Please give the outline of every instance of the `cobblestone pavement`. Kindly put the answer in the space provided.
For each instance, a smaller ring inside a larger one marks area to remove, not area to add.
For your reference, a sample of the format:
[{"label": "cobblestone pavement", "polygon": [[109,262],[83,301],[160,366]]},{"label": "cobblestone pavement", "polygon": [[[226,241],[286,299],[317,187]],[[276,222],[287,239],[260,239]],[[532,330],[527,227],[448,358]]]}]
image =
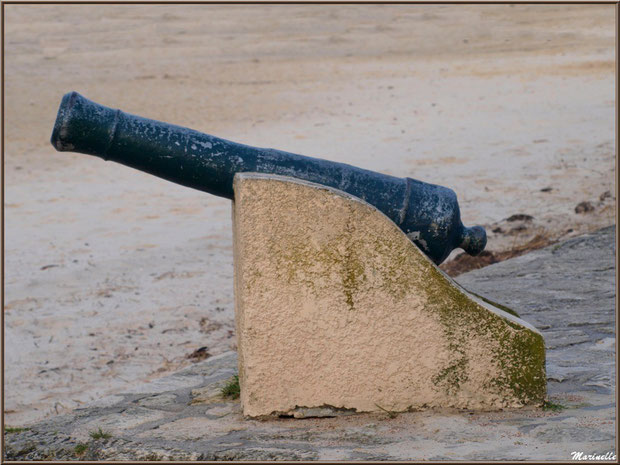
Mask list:
[{"label": "cobblestone pavement", "polygon": [[46,459],[169,460],[472,460],[570,460],[573,452],[602,455],[616,452],[615,417],[615,228],[611,227],[460,276],[458,280],[464,287],[514,309],[543,332],[546,341],[549,402],[546,407],[494,412],[448,411],[426,411],[395,414],[363,414],[325,418],[249,420],[243,418],[238,402],[221,398],[220,391],[236,372],[236,353],[230,352],[208,359],[178,373],[146,384],[133,391],[105,398],[85,408],[41,422],[24,431],[5,432],[5,458],[12,460]]}]

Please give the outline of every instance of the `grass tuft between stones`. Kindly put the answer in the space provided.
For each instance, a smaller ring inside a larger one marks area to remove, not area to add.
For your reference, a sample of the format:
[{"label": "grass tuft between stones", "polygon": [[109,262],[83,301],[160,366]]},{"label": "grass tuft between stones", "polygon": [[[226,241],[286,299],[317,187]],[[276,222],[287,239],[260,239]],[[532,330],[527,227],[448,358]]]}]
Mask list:
[{"label": "grass tuft between stones", "polygon": [[75,446],[74,451],[75,453],[78,457],[84,455],[87,451],[89,447],[90,446],[86,443],[80,443]]},{"label": "grass tuft between stones", "polygon": [[92,439],[107,439],[111,438],[111,434],[102,430],[100,426],[97,431],[91,431],[89,434]]},{"label": "grass tuft between stones", "polygon": [[5,426],[4,430],[6,434],[7,433],[17,433],[27,431],[30,429],[26,427],[13,427]]},{"label": "grass tuft between stones", "polygon": [[565,409],[567,407],[561,404],[549,401],[545,401],[542,405],[542,410],[544,411],[548,411],[559,412]]},{"label": "grass tuft between stones", "polygon": [[226,385],[222,387],[221,391],[221,395],[226,398],[235,399],[239,398],[240,394],[240,389],[239,378],[236,374]]}]

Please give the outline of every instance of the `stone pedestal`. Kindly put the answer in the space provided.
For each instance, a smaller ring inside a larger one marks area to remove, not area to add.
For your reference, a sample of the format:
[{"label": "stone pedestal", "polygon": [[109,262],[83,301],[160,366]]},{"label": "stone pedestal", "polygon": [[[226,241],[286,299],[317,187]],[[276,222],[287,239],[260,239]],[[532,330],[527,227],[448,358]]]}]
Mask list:
[{"label": "stone pedestal", "polygon": [[236,318],[242,407],[246,416],[313,414],[327,408],[345,411],[400,411],[430,408],[494,409],[543,403],[546,392],[544,340],[539,332],[526,322],[470,294],[441,272],[387,217],[366,202],[335,189],[280,176],[246,173],[235,176],[233,210]]}]

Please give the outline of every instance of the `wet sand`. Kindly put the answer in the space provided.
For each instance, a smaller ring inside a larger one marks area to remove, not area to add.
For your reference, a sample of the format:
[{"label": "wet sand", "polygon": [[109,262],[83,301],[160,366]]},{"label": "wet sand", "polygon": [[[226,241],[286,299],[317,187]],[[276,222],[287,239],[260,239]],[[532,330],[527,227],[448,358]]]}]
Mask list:
[{"label": "wet sand", "polygon": [[[188,355],[205,345],[212,356],[234,348],[230,202],[85,155],[55,152],[48,141],[62,94],[74,90],[95,101],[136,114],[187,126],[231,140],[335,160],[399,176],[406,176],[451,187],[457,192],[465,225],[484,224],[489,234],[488,251],[504,252],[540,236],[556,241],[615,223],[614,46],[614,5],[348,6],[6,5],[5,50],[5,412],[8,425],[21,425],[80,406],[192,363]],[[588,201],[593,210],[576,214],[575,206]],[[526,215],[532,219],[506,221],[514,215]]]}]

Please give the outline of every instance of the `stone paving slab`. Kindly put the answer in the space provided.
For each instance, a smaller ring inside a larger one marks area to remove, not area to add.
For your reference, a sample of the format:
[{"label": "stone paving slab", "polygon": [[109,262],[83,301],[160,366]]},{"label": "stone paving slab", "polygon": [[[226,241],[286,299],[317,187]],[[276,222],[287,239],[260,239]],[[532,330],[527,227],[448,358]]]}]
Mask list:
[{"label": "stone paving slab", "polygon": [[[173,375],[144,385],[134,391],[111,396],[85,408],[41,422],[24,431],[5,433],[5,460],[55,459],[110,460],[517,460],[570,460],[572,452],[603,455],[616,452],[615,345],[615,227],[611,227],[460,276],[458,282],[472,291],[514,309],[543,332],[547,347],[548,393],[552,408],[532,408],[494,412],[477,412],[460,410],[422,411],[404,413],[388,412],[324,418],[249,420],[243,418],[238,401],[223,399],[219,390],[236,372],[236,353],[230,352],[204,361]],[[89,434],[100,429],[111,436],[94,440]]]}]

